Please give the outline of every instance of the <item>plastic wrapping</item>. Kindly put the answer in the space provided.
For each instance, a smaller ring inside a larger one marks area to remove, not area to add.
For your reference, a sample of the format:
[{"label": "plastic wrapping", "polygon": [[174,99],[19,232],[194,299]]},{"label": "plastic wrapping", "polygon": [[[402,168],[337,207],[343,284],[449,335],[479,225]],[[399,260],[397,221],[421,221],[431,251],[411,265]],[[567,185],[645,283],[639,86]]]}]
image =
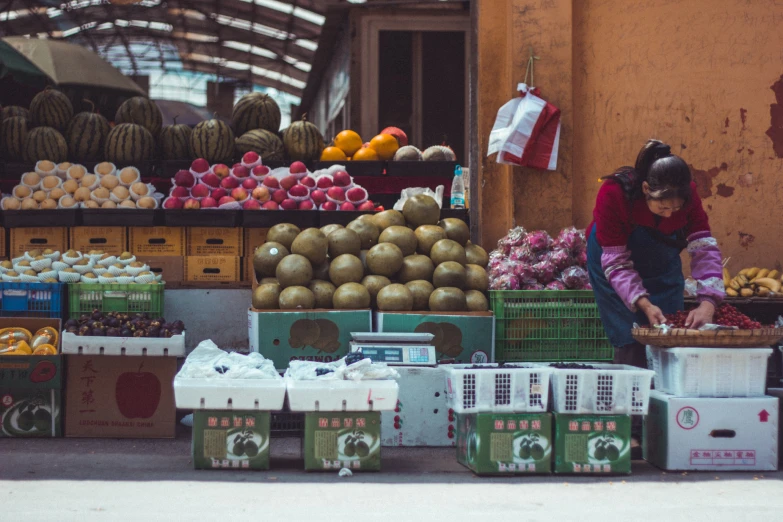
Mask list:
[{"label": "plastic wrapping", "polygon": [[527,233],[526,229],[522,227],[515,227],[509,231],[507,235],[502,238],[498,241],[498,249],[506,255],[508,255],[513,247],[520,246],[523,244]]},{"label": "plastic wrapping", "polygon": [[584,251],[586,248],[586,239],[584,230],[579,230],[572,226],[564,229],[560,232],[554,243],[556,248],[562,248],[568,250],[573,253]]},{"label": "plastic wrapping", "polygon": [[575,266],[564,270],[561,276],[561,279],[568,289],[575,290],[583,290],[589,283],[589,277],[587,271],[581,267]]},{"label": "plastic wrapping", "polygon": [[531,249],[529,245],[518,246],[512,247],[509,255],[509,259],[516,262],[520,262],[532,265],[540,261],[541,260],[539,255]]},{"label": "plastic wrapping", "polygon": [[399,373],[393,368],[389,367],[384,363],[374,363],[368,358],[360,358],[361,354],[353,353],[337,361],[326,363],[307,361],[291,361],[284,376],[295,380],[346,380],[351,381],[374,380],[387,380],[399,378]]},{"label": "plastic wrapping", "polygon": [[211,379],[222,379],[226,380],[239,379],[278,379],[279,375],[272,361],[264,358],[261,354],[254,352],[244,355],[235,352],[230,353],[220,349],[211,339],[202,342],[188,355],[182,368],[176,378]]},{"label": "plastic wrapping", "polygon": [[520,290],[521,286],[519,280],[515,275],[511,274],[505,274],[492,279],[491,277],[489,289],[492,290]]},{"label": "plastic wrapping", "polygon": [[523,243],[529,246],[533,251],[538,252],[544,251],[550,248],[553,243],[551,236],[546,231],[540,230],[538,231],[530,232],[525,238]]},{"label": "plastic wrapping", "polygon": [[557,271],[562,271],[569,267],[574,265],[575,262],[569,250],[562,248],[555,248],[546,255],[545,259],[553,265],[554,265]]},{"label": "plastic wrapping", "polygon": [[551,261],[545,259],[533,265],[532,269],[536,280],[544,285],[554,280],[557,272],[557,269]]},{"label": "plastic wrapping", "polygon": [[546,285],[546,290],[565,290],[567,289],[566,285],[562,282],[558,280],[555,280]]}]

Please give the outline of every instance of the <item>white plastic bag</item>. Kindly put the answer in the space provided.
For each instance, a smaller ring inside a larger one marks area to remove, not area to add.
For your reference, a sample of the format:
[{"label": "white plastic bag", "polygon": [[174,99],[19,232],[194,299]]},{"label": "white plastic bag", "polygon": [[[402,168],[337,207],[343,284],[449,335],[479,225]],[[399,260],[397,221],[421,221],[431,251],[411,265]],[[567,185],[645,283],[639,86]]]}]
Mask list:
[{"label": "white plastic bag", "polygon": [[443,208],[442,202],[443,198],[444,186],[439,184],[434,192],[430,188],[424,187],[415,187],[407,188],[402,190],[400,199],[394,204],[393,209],[398,211],[402,211],[404,205],[407,200],[408,199],[416,195],[428,195],[434,199],[438,203],[439,207]]},{"label": "white plastic bag", "polygon": [[230,353],[222,350],[209,339],[200,343],[188,356],[182,368],[176,378],[244,379],[276,379],[280,376],[274,367],[273,361],[266,359],[260,354],[255,352],[245,355],[234,352]]}]

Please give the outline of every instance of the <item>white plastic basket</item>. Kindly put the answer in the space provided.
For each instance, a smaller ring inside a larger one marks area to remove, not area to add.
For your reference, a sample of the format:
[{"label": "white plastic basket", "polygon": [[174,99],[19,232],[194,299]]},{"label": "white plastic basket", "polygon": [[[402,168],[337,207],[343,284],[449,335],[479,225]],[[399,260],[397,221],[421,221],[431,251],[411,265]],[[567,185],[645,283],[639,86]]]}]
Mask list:
[{"label": "white plastic basket", "polygon": [[459,413],[503,413],[546,412],[548,406],[551,369],[543,366],[527,365],[521,363],[500,367],[496,364],[479,364],[442,365],[446,375],[447,397],[450,408]]},{"label": "white plastic basket", "polygon": [[647,415],[652,378],[655,371],[625,365],[587,362],[593,369],[554,369],[551,377],[555,412],[569,414],[618,414]]},{"label": "white plastic basket", "polygon": [[333,380],[294,380],[287,377],[286,382],[287,393],[290,410],[294,412],[337,411],[390,411],[396,408],[399,391],[399,386],[395,380],[371,380],[355,381]]},{"label": "white plastic basket", "polygon": [[767,367],[768,359],[772,352],[772,348],[666,348],[647,346],[648,365],[655,371],[655,389],[680,397],[753,397],[765,395]]},{"label": "white plastic basket", "polygon": [[102,337],[79,336],[68,332],[62,332],[62,354],[128,356],[158,356],[185,357],[185,333],[167,338],[142,338]]},{"label": "white plastic basket", "polygon": [[286,392],[286,386],[282,377],[271,379],[190,379],[175,377],[174,382],[174,388],[176,407],[182,409],[239,410],[274,411],[282,410]]}]

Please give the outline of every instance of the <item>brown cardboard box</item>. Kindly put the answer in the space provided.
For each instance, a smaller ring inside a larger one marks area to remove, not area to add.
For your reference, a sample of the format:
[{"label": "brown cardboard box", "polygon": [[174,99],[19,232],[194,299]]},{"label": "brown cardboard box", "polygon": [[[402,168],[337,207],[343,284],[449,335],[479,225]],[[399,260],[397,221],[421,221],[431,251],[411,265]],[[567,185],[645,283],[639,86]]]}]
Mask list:
[{"label": "brown cardboard box", "polygon": [[241,228],[205,227],[189,227],[186,229],[187,237],[187,244],[186,255],[191,256],[243,256],[243,233]]},{"label": "brown cardboard box", "polygon": [[130,252],[135,255],[160,256],[185,256],[185,229],[181,227],[130,227]]},{"label": "brown cardboard box", "polygon": [[174,438],[176,425],[176,411],[173,389],[173,379],[177,371],[177,359],[173,357],[85,355],[66,355],[65,437]]},{"label": "brown cardboard box", "polygon": [[248,281],[254,283],[254,287],[258,285],[254,281],[255,277],[253,265],[253,256],[247,256],[242,258],[243,276],[243,281]]},{"label": "brown cardboard box", "polygon": [[269,230],[268,228],[244,228],[244,255],[251,258],[256,248],[264,243]]},{"label": "brown cardboard box", "polygon": [[118,255],[126,251],[128,247],[127,239],[128,239],[127,227],[75,227],[70,229],[70,248],[84,253],[94,250],[100,250],[110,254]]},{"label": "brown cardboard box", "polygon": [[151,271],[156,274],[163,273],[163,279],[166,283],[168,288],[173,283],[181,283],[184,279],[184,257],[172,256],[137,256],[137,260],[148,265]]},{"label": "brown cardboard box", "polygon": [[6,232],[5,228],[0,228],[0,258],[6,259],[8,251],[6,243]]},{"label": "brown cardboard box", "polygon": [[30,228],[15,228],[11,229],[11,237],[9,257],[15,258],[21,256],[26,252],[35,249],[50,249],[64,253],[68,248],[68,229],[61,227],[34,227]]},{"label": "brown cardboard box", "polygon": [[238,282],[242,280],[242,272],[240,266],[241,257],[235,256],[187,256],[185,259],[185,281],[190,282]]}]

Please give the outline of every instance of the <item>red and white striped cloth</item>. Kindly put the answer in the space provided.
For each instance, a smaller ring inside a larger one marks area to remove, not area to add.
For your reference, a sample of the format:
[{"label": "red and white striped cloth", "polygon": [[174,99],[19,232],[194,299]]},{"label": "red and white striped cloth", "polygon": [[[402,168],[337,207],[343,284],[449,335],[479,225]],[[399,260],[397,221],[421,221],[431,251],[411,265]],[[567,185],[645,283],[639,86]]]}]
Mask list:
[{"label": "red and white striped cloth", "polygon": [[560,122],[561,110],[539,97],[540,92],[538,88],[531,88],[521,82],[517,88],[520,96],[501,106],[489,138],[488,156],[497,153],[497,163],[508,164],[546,170],[556,170],[560,133]]}]

